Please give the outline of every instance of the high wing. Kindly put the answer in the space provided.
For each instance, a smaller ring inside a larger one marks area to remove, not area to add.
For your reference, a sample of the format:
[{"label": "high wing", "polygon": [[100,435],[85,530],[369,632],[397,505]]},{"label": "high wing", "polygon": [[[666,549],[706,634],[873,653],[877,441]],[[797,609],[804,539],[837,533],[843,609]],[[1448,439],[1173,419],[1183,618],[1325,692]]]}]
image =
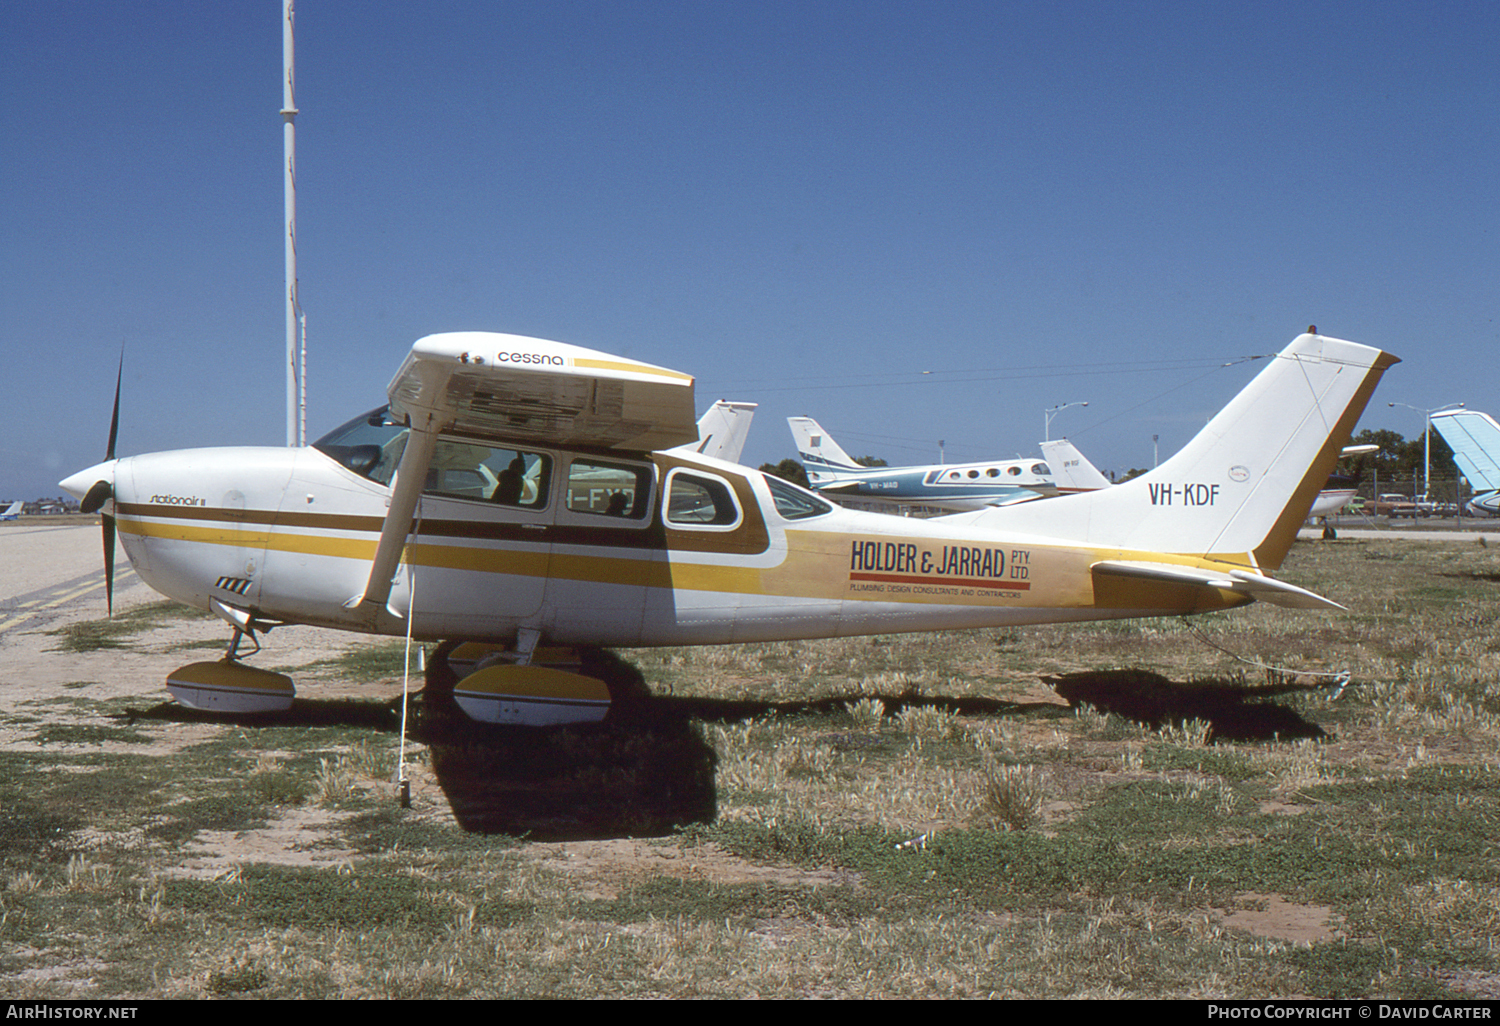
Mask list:
[{"label": "high wing", "polygon": [[696,441],[699,433],[694,418],[693,377],[683,373],[565,343],[497,333],[463,332],[428,336],[416,342],[387,389],[394,417],[410,417],[414,429],[425,414],[438,428],[488,438],[571,447],[611,448],[646,453]]},{"label": "high wing", "polygon": [[483,439],[643,453],[697,442],[692,376],[683,373],[565,343],[500,333],[458,332],[426,336],[415,343],[388,388],[392,417],[408,421],[411,431],[393,482],[391,499],[365,591],[349,602],[376,615],[386,604],[439,433],[455,432]]}]

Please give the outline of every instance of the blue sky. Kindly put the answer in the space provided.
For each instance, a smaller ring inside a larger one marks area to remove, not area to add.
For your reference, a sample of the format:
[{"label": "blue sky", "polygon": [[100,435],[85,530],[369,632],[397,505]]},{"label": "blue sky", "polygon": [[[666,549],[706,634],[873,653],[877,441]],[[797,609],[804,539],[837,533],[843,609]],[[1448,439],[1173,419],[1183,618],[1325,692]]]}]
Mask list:
[{"label": "blue sky", "polygon": [[[309,326],[309,436],[376,405],[411,341],[436,330],[484,329],[542,336],[632,356],[697,375],[700,408],[720,397],[761,403],[744,461],[774,461],[794,453],[785,417],[810,414],[849,450],[901,463],[973,459],[1035,453],[1046,407],[1087,399],[1052,422],[1105,470],[1150,465],[1154,434],[1165,459],[1253,374],[1256,364],[1222,365],[1279,349],[1308,325],[1399,354],[1361,425],[1419,435],[1422,409],[1460,401],[1500,416],[1497,309],[1500,6],[1493,3],[1265,3],[547,0],[540,2],[301,0],[297,8],[299,279]],[[119,452],[285,441],[280,0],[68,0],[0,5],[4,311],[0,342],[13,400],[0,448],[0,498],[57,494],[56,480],[103,457],[117,357],[126,348]]]}]

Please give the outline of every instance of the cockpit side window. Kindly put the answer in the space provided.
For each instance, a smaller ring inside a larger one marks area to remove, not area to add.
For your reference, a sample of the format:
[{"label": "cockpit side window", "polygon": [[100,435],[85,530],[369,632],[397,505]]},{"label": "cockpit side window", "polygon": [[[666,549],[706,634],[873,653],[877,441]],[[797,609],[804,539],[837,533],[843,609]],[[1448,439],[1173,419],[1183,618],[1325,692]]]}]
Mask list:
[{"label": "cockpit side window", "polygon": [[444,436],[436,444],[423,489],[426,494],[493,503],[506,506],[541,510],[547,503],[552,459],[545,455]]},{"label": "cockpit side window", "polygon": [[[489,502],[539,510],[547,505],[552,459],[548,456],[444,436],[437,441],[423,490],[427,494]],[[408,427],[392,420],[387,406],[348,421],[315,442],[313,447],[351,471],[377,483],[389,486],[394,477],[410,433]]]},{"label": "cockpit side window", "polygon": [[408,435],[408,427],[390,420],[389,407],[382,407],[353,419],[330,432],[314,443],[313,447],[349,470],[380,484],[389,485],[402,455]]}]

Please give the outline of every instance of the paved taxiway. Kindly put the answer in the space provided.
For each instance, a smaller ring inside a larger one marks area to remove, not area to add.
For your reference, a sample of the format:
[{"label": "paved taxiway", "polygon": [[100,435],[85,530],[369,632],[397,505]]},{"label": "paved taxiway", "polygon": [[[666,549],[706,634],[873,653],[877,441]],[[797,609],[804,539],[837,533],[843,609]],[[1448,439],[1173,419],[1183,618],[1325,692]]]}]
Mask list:
[{"label": "paved taxiway", "polygon": [[[78,607],[97,606],[97,616],[102,618],[106,611],[102,537],[96,517],[79,517],[75,519],[21,519],[0,524],[0,634]],[[117,542],[114,592],[116,609],[145,600],[152,594],[134,573]]]},{"label": "paved taxiway", "polygon": [[[1500,544],[1500,522],[1495,522],[1495,529],[1478,528],[1467,525],[1456,528],[1449,526],[1403,527],[1371,526],[1366,521],[1358,521],[1358,526],[1335,525],[1338,539],[1393,539],[1476,544],[1482,540],[1487,545]],[[1322,527],[1304,526],[1299,533],[1299,540],[1317,541],[1322,538]]]}]

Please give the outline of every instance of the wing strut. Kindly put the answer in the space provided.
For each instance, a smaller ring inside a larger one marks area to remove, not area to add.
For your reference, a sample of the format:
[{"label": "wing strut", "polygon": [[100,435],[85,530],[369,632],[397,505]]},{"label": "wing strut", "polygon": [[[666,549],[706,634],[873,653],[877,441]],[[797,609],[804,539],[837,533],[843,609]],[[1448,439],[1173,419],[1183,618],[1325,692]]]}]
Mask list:
[{"label": "wing strut", "polygon": [[411,430],[394,479],[389,508],[385,517],[365,592],[350,603],[377,615],[387,605],[403,550],[411,529],[416,505],[426,479],[427,471],[437,442],[440,425],[436,416],[430,412],[417,410],[411,414]]}]

